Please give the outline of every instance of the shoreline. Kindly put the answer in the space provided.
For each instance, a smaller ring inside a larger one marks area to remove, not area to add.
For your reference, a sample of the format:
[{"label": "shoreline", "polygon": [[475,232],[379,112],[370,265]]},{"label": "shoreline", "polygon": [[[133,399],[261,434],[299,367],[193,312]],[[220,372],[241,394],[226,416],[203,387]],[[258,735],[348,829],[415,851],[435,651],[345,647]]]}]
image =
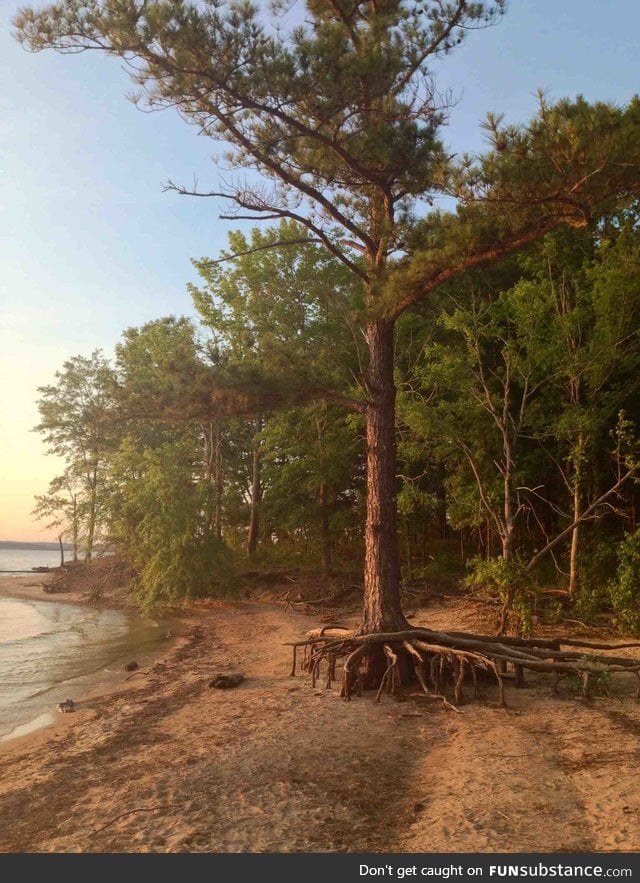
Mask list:
[{"label": "shoreline", "polygon": [[102,608],[125,609],[135,609],[135,605],[128,595],[126,587],[111,591],[95,601],[89,601],[84,591],[72,591],[48,593],[44,591],[44,587],[50,583],[56,572],[52,572],[44,574],[26,574],[22,576],[0,576],[0,597],[13,598],[30,601],[41,601],[47,603],[53,603],[74,604],[80,606],[89,605]]},{"label": "shoreline", "polygon": [[[58,711],[44,712],[35,718],[18,725],[10,732],[0,738],[0,763],[14,756],[37,752],[52,739],[64,735],[71,735],[77,726],[96,719],[98,715],[95,707],[99,704],[108,704],[129,691],[134,692],[148,688],[151,678],[156,667],[170,664],[172,657],[180,651],[189,640],[186,633],[169,638],[165,645],[158,648],[158,653],[133,672],[122,671],[117,681],[108,684],[98,685],[88,691],[75,701],[74,711],[70,713],[62,713]],[[188,630],[189,623],[185,620],[184,625]],[[16,729],[22,731],[13,735]],[[41,719],[43,723],[35,723]]]},{"label": "shoreline", "polygon": [[0,598],[13,598],[28,601],[39,601],[47,603],[54,603],[73,604],[81,606],[87,602],[81,598],[80,593],[74,592],[46,593],[42,587],[47,583],[41,582],[34,584],[31,577],[0,577]]},{"label": "shoreline", "polygon": [[[0,737],[0,757],[4,758],[13,753],[36,748],[54,734],[65,733],[81,722],[91,718],[92,704],[99,700],[106,701],[126,690],[145,686],[153,668],[157,663],[164,664],[185,643],[190,617],[173,611],[167,618],[175,622],[180,629],[169,637],[159,634],[157,640],[157,646],[146,648],[137,654],[141,666],[133,672],[117,671],[110,668],[103,670],[104,679],[111,679],[110,683],[97,684],[98,670],[94,674],[96,678],[96,685],[83,692],[75,702],[74,713],[62,713],[52,708],[18,724],[10,731]],[[33,574],[43,578],[34,585],[32,575],[0,578],[0,599],[12,599],[29,602],[41,602],[107,610],[119,610],[146,618],[153,622],[156,618],[140,613],[128,597],[125,589],[116,590],[95,601],[89,601],[84,592],[76,591],[47,594],[42,588],[52,579],[53,574]],[[50,688],[55,689],[68,683],[72,686],[75,678],[69,678]],[[79,677],[92,677],[90,672]]]}]

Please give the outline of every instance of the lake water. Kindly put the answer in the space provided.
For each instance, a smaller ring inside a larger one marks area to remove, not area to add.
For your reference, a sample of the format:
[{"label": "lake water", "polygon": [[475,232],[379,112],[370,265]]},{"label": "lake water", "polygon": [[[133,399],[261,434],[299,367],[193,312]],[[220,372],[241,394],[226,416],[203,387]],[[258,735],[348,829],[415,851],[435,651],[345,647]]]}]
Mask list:
[{"label": "lake water", "polygon": [[[22,573],[31,572],[33,567],[43,566],[56,567],[60,565],[60,550],[25,549],[5,548],[0,546],[0,571],[18,571]],[[70,560],[72,556],[72,552],[65,552],[65,556]],[[0,576],[20,575],[10,573],[0,573]]]},{"label": "lake water", "polygon": [[77,701],[93,689],[122,681],[124,664],[134,659],[142,666],[149,662],[165,644],[167,631],[176,632],[176,623],[165,620],[154,621],[131,611],[117,610],[100,610],[83,606],[0,597],[0,741],[50,722],[58,713],[56,709],[58,703],[68,698]]}]

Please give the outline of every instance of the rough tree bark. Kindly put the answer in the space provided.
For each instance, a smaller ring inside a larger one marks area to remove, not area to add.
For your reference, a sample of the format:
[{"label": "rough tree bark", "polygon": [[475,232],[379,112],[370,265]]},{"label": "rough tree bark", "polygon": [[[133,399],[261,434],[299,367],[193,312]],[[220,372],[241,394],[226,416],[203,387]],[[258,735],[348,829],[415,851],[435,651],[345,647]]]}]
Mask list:
[{"label": "rough tree bark", "polygon": [[201,424],[203,435],[203,453],[204,479],[209,488],[210,496],[208,507],[208,526],[218,540],[222,538],[222,496],[223,492],[222,455],[221,445],[222,435],[220,421],[210,421]]},{"label": "rough tree bark", "polygon": [[393,346],[394,324],[390,319],[368,323],[366,331],[369,353],[367,380],[369,403],[366,414],[367,458],[367,509],[365,534],[364,602],[360,633],[399,631],[408,627],[400,603],[400,565],[396,532],[396,473],[395,388],[393,372]]}]

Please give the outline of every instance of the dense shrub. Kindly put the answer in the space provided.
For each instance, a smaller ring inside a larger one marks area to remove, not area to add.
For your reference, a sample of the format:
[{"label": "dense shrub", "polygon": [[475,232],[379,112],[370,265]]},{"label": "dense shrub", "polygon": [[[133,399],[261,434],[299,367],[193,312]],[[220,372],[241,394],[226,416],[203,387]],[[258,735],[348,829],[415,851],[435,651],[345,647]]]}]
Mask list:
[{"label": "dense shrub", "polygon": [[609,593],[612,606],[615,612],[617,622],[621,627],[630,631],[635,634],[640,634],[640,529],[632,533],[626,534],[624,540],[618,545],[617,552],[618,564],[615,578],[609,583]]}]

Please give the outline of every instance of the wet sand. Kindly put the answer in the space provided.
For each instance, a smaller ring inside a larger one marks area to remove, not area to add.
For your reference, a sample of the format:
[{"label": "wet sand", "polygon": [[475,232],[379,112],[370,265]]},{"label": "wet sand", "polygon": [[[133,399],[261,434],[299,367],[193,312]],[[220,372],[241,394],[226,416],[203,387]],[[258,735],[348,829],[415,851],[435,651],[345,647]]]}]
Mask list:
[{"label": "wet sand", "polygon": [[[56,726],[70,716],[57,712],[58,703],[70,698],[76,703],[88,695],[105,694],[140,675],[124,671],[125,664],[135,659],[142,670],[167,653],[184,629],[176,617],[156,619],[141,616],[131,605],[123,605],[118,595],[110,594],[104,603],[84,603],[81,592],[47,594],[42,589],[42,576],[35,586],[31,576],[0,579],[0,614],[4,616],[0,662],[3,679],[0,685],[0,744],[29,734],[43,727]],[[44,576],[45,585],[51,575]]]}]

